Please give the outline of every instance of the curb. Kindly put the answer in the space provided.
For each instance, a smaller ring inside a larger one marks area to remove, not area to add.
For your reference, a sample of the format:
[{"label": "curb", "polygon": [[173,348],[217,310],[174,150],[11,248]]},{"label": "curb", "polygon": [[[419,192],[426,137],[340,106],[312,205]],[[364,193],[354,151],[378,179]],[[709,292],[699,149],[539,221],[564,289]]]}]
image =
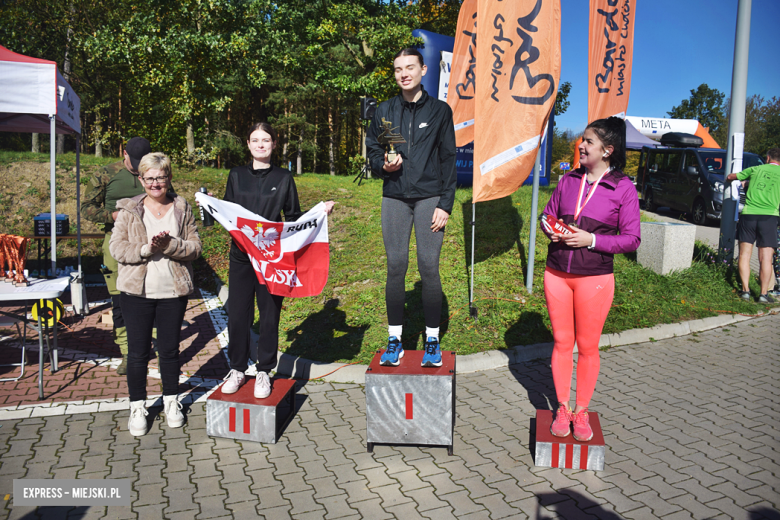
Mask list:
[{"label": "curb", "polygon": [[[662,324],[647,328],[634,329],[612,334],[602,334],[598,347],[616,347],[682,336],[713,329],[748,320],[755,317],[728,314],[670,324]],[[327,382],[365,384],[365,373],[368,365],[317,362],[279,352],[276,370],[277,374],[303,380],[321,379]],[[553,342],[528,345],[519,345],[512,348],[459,356],[457,357],[456,373],[469,373],[500,368],[515,364],[519,364],[539,359],[550,359],[552,354]],[[217,279],[219,298],[223,303],[227,302],[228,288]],[[775,308],[754,318],[780,314],[780,308]],[[256,340],[257,335],[252,332],[252,341]],[[576,344],[573,352],[577,352]]]},{"label": "curb", "polygon": [[[603,334],[600,339],[599,347],[616,347],[688,335],[694,333],[717,328],[754,318],[740,315],[720,315],[717,316],[678,323],[657,325],[649,328],[634,329],[612,334]],[[553,343],[543,343],[527,346],[517,346],[511,349],[461,356],[458,359],[457,373],[466,373],[498,368],[514,364],[518,364],[540,359],[549,359],[552,354]],[[773,309],[757,318],[780,313],[780,309]],[[577,352],[576,344],[573,352]]]},{"label": "curb", "polygon": [[[665,339],[718,328],[750,319],[780,314],[780,307],[755,316],[722,315],[673,324],[659,325],[649,328],[628,330],[620,333],[601,335],[599,347],[614,347]],[[365,384],[366,365],[316,362],[307,359],[279,353],[276,373],[301,380],[321,379],[326,382],[344,384]],[[513,348],[459,356],[457,364],[457,373],[470,373],[494,369],[541,359],[549,359],[552,353],[553,343],[542,343],[531,345],[521,345]],[[127,398],[112,398],[85,401],[81,400],[57,403],[36,403],[0,408],[0,420],[45,416],[123,410],[127,409]],[[183,403],[188,404],[204,401],[211,391],[192,391],[182,398]],[[227,298],[227,288],[219,284],[219,298],[223,303]],[[159,406],[157,395],[147,399],[147,406]],[[213,323],[217,330],[224,319],[218,323]]]},{"label": "curb", "polygon": [[[302,380],[308,380],[321,378],[325,381],[339,383],[353,383],[364,384],[367,365],[352,365],[333,363],[318,362],[279,352],[276,370],[277,374]],[[228,289],[219,278],[215,276],[217,287],[217,296],[223,304],[223,308],[227,313]],[[254,342],[258,341],[258,336],[254,331],[250,331],[250,341]],[[329,376],[325,375],[337,369],[339,371]]]}]

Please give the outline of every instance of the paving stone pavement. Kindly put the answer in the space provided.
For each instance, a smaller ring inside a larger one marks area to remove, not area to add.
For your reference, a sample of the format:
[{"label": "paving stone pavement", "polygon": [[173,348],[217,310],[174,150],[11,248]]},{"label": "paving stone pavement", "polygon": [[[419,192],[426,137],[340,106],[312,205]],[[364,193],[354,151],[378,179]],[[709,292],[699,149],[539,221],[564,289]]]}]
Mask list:
[{"label": "paving stone pavement", "polygon": [[[127,411],[113,411],[5,420],[0,425],[0,519],[77,518],[189,519],[236,518],[302,519],[361,518],[516,518],[671,519],[780,518],[780,412],[778,373],[780,369],[780,316],[773,315],[689,336],[610,349],[602,353],[601,374],[591,409],[600,414],[607,447],[605,471],[598,472],[534,467],[530,447],[536,409],[549,409],[555,400],[549,360],[458,376],[454,456],[441,447],[376,446],[372,455],[366,452],[365,388],[352,384],[299,382],[296,414],[275,446],[207,437],[204,404],[191,404],[184,428],[168,429],[157,408],[149,413],[156,418],[149,434],[136,439],[126,431]],[[12,480],[25,478],[129,478],[134,482],[131,507],[13,507]]]},{"label": "paving stone pavement", "polygon": [[[88,287],[88,301],[92,302],[90,312],[86,317],[78,317],[66,312],[58,334],[59,370],[51,373],[49,359],[45,358],[44,401],[38,401],[38,335],[33,329],[27,329],[27,364],[23,377],[17,381],[0,381],[0,415],[19,406],[35,408],[38,414],[46,413],[45,408],[68,403],[72,406],[78,406],[82,403],[94,409],[112,407],[117,399],[127,401],[126,377],[117,375],[116,369],[122,358],[112,339],[112,325],[101,322],[101,314],[111,311],[106,286]],[[205,390],[220,382],[229,369],[226,357],[222,354],[219,331],[210,312],[219,303],[214,296],[200,290],[189,299],[181,335],[180,350],[181,376],[179,394],[202,395]],[[0,329],[0,363],[19,363],[21,356],[21,345],[13,329]],[[147,395],[161,396],[162,388],[158,367],[158,361],[155,356],[149,363],[150,373],[147,383]],[[19,368],[2,367],[0,377],[4,378],[19,375]],[[70,304],[69,292],[61,297],[66,306]],[[2,310],[18,312],[17,308],[2,307]]]}]

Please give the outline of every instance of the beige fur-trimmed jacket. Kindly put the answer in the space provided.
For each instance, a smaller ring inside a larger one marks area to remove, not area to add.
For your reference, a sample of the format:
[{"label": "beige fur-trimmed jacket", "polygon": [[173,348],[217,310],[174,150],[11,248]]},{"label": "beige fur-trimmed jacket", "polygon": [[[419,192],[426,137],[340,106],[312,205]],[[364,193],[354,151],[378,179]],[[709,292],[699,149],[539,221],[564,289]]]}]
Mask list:
[{"label": "beige fur-trimmed jacket", "polygon": [[[116,205],[119,214],[113,228],[109,246],[110,253],[119,265],[116,286],[119,291],[138,296],[144,293],[144,286],[147,270],[148,257],[142,256],[141,248],[149,243],[145,226],[143,222],[144,208],[143,199],[148,195],[144,193],[132,198],[120,199]],[[175,219],[179,227],[179,237],[172,237],[163,254],[169,258],[174,285],[176,296],[187,296],[194,291],[192,262],[200,256],[202,247],[198,233],[192,208],[183,197],[173,194],[173,208]]]}]

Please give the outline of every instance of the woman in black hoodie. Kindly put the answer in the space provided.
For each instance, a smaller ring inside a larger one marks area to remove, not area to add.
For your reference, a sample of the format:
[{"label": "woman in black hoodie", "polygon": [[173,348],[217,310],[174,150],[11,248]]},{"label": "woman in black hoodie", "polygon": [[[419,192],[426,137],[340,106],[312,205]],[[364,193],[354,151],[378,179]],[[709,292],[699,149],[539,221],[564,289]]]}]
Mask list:
[{"label": "woman in black hoodie", "polygon": [[[259,340],[256,363],[257,373],[254,391],[255,398],[267,398],[271,392],[269,373],[276,365],[278,346],[278,330],[283,297],[270,294],[265,285],[260,283],[249,258],[233,241],[230,249],[228,330],[229,336],[228,354],[231,368],[222,387],[222,393],[235,393],[245,381],[245,371],[248,363],[250,344],[250,330],[254,316],[254,298],[257,303],[259,314]],[[283,213],[285,221],[295,221],[302,215],[293,174],[289,171],[272,164],[271,157],[277,142],[276,132],[270,124],[262,122],[252,125],[249,130],[247,144],[253,160],[250,164],[233,168],[229,173],[224,200],[238,204],[250,211],[270,221],[281,222]],[[330,215],[334,201],[327,201],[326,212]]]}]

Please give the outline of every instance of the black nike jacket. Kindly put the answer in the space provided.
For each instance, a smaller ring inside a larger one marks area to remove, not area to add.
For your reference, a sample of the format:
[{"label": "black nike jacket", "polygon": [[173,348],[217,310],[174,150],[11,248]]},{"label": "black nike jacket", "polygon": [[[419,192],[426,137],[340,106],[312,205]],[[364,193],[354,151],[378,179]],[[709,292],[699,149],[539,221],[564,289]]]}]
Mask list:
[{"label": "black nike jacket", "polygon": [[[451,214],[454,202],[456,183],[456,151],[454,127],[451,108],[445,103],[432,97],[423,89],[421,98],[417,102],[407,103],[400,94],[378,105],[366,137],[366,147],[372,171],[384,178],[383,196],[398,199],[427,198],[440,195],[438,207]],[[376,139],[382,131],[382,118],[391,122],[395,132],[401,134],[407,142],[395,147],[403,159],[402,167],[397,171],[389,173],[383,170],[385,149]]]}]

